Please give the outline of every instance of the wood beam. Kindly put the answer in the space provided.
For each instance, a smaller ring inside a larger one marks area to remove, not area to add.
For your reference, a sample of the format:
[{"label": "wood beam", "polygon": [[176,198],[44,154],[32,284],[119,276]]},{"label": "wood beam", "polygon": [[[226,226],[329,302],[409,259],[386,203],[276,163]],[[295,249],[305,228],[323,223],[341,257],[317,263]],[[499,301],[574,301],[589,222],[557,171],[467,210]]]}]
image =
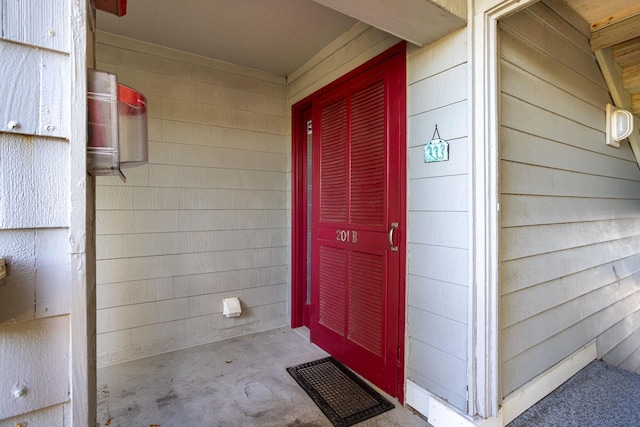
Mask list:
[{"label": "wood beam", "polygon": [[640,37],[637,37],[628,41],[612,46],[612,56],[615,62],[619,64],[624,67],[625,66],[640,62]]},{"label": "wood beam", "polygon": [[628,92],[632,94],[636,94],[640,93],[640,62],[622,67],[622,80],[623,86]]},{"label": "wood beam", "polygon": [[591,23],[590,27],[592,32],[594,32],[603,28],[610,25],[613,25],[621,21],[632,17],[636,15],[640,15],[640,5],[624,10],[621,12],[615,13],[603,19]]},{"label": "wood beam", "polygon": [[598,30],[592,32],[591,45],[593,51],[604,49],[640,36],[640,14],[638,14]]},{"label": "wood beam", "polygon": [[640,94],[636,94],[632,95],[632,113],[636,115],[640,115]]}]

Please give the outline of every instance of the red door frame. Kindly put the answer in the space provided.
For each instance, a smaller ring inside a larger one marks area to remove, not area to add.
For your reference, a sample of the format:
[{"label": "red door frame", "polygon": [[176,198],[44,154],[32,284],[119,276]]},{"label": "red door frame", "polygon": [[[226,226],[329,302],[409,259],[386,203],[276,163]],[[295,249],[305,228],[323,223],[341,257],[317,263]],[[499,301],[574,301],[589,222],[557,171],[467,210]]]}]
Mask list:
[{"label": "red door frame", "polygon": [[307,288],[307,248],[308,238],[307,234],[308,224],[308,193],[307,176],[308,172],[307,139],[307,121],[311,116],[311,99],[306,99],[292,106],[292,237],[292,269],[291,310],[291,325],[293,329],[304,325],[308,326],[309,313],[306,302]]},{"label": "red door frame", "polygon": [[[307,177],[307,143],[306,122],[314,99],[326,92],[355,77],[370,68],[379,64],[397,54],[406,59],[406,42],[401,42],[292,106],[292,255],[291,324],[292,328],[302,327],[305,322],[306,311],[307,251],[307,208],[308,204]],[[405,79],[398,89],[399,103],[398,116],[400,168],[400,208],[401,216],[399,226],[400,236],[399,241],[400,271],[398,287],[398,335],[399,339],[398,358],[398,381],[396,397],[402,404],[404,400],[404,353],[406,302],[406,193],[407,182],[406,175],[406,60],[403,60],[401,74]]]}]

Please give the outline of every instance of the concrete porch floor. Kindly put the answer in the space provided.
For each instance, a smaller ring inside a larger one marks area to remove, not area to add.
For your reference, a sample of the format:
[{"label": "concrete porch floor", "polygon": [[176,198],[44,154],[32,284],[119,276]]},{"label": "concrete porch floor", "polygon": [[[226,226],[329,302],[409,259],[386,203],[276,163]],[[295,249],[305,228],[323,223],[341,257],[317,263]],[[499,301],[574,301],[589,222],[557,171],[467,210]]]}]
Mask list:
[{"label": "concrete porch floor", "polygon": [[[98,422],[100,426],[217,426],[297,426],[332,427],[331,423],[286,371],[287,367],[322,358],[328,355],[299,333],[287,328],[269,331],[105,367],[98,369]],[[428,423],[394,400],[386,396],[397,408],[358,424],[360,426],[382,426],[427,427]]]}]

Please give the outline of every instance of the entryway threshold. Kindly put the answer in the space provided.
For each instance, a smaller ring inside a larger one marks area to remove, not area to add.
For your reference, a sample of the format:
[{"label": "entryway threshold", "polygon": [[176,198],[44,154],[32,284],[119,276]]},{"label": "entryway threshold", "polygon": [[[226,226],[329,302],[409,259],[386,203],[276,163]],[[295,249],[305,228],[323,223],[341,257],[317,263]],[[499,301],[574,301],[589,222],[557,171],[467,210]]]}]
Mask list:
[{"label": "entryway threshold", "polygon": [[310,330],[306,326],[302,326],[294,329],[292,330],[301,336],[308,342],[310,342]]}]

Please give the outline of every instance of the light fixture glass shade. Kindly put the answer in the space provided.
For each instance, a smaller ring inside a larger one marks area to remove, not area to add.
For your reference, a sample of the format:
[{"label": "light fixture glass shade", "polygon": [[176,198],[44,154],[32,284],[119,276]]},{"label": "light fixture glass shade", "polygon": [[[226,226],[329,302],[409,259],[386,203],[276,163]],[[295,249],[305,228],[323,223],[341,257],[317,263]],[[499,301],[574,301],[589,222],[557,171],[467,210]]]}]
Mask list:
[{"label": "light fixture glass shade", "polygon": [[606,106],[606,144],[618,148],[620,145],[620,141],[628,137],[633,131],[634,122],[632,113],[623,109],[619,109],[608,103]]}]

